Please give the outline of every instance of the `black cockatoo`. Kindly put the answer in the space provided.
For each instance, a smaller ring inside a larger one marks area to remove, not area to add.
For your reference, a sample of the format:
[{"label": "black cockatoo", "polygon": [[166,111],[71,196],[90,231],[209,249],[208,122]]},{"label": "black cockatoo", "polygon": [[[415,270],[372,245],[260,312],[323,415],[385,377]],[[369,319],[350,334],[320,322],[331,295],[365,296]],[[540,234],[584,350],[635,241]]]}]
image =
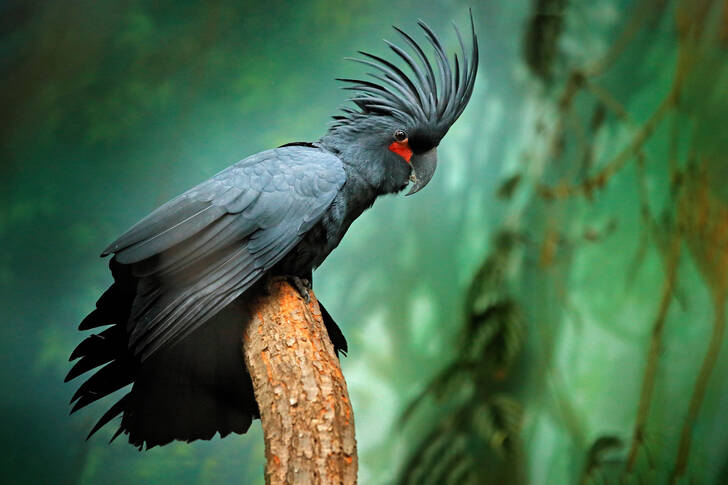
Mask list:
[{"label": "black cockatoo", "polygon": [[[134,386],[99,419],[89,436],[121,413],[121,425],[115,436],[125,432],[133,445],[147,448],[177,440],[209,439],[215,434],[244,433],[259,413],[242,355],[240,303],[270,277],[291,279],[306,298],[312,272],[340,242],[351,223],[381,195],[400,192],[412,183],[408,195],[423,189],[436,169],[438,144],[465,108],[472,94],[478,63],[478,45],[471,14],[472,49],[469,54],[456,27],[462,53],[450,62],[438,37],[423,21],[418,22],[434,52],[434,64],[411,36],[395,27],[408,49],[386,42],[403,63],[403,69],[383,58],[363,52],[364,59],[354,59],[375,70],[370,80],[340,79],[356,92],[353,108],[344,108],[321,139],[312,143],[292,143],[247,157],[153,211],[106,248],[101,256],[113,255],[109,263],[115,283],[99,298],[95,310],[80,323],[80,330],[109,326],[81,342],[70,357],[77,360],[66,381],[103,365],[79,387],[72,399],[73,412],[128,385]],[[337,352],[346,351],[346,340],[323,306],[324,322]]]}]

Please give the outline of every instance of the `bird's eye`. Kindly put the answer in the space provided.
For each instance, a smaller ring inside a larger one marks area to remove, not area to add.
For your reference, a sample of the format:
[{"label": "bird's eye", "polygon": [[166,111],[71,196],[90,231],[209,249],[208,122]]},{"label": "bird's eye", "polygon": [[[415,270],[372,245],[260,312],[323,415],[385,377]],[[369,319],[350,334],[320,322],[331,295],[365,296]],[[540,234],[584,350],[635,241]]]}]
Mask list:
[{"label": "bird's eye", "polygon": [[399,129],[394,132],[394,139],[399,142],[403,142],[403,141],[407,140],[408,137],[405,131]]}]

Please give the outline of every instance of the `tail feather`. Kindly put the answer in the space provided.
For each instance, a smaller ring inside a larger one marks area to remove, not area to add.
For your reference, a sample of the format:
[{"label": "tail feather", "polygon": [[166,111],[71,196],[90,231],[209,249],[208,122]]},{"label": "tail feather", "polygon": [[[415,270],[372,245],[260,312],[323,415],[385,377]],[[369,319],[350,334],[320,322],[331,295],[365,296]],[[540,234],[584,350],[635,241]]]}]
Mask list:
[{"label": "tail feather", "polygon": [[134,377],[130,373],[128,368],[123,361],[114,361],[105,366],[94,374],[82,384],[71,399],[72,407],[71,414],[86,406],[126,386],[134,381]]},{"label": "tail feather", "polygon": [[81,385],[71,399],[72,413],[116,391],[133,382],[136,366],[126,348],[126,324],[130,308],[134,298],[136,283],[132,277],[129,268],[119,264],[113,258],[109,263],[115,281],[97,302],[95,310],[81,322],[80,329],[94,328],[108,325],[112,326],[83,340],[71,354],[70,360],[78,359],[65,378],[67,382],[91,370],[104,365]]},{"label": "tail feather", "polygon": [[[142,363],[134,355],[128,344],[127,322],[134,300],[136,284],[127,267],[111,261],[115,282],[97,302],[97,307],[81,324],[82,329],[113,325],[83,340],[71,354],[71,360],[79,359],[66,376],[66,382],[92,370],[97,369],[78,389],[71,400],[72,413],[132,383],[132,389],[117,401],[103,414],[90,431],[88,438],[117,417],[122,416],[120,426],[111,441],[122,433],[127,435],[130,443],[142,449],[166,444],[174,440],[192,441],[198,439],[210,439],[218,432],[222,438],[231,433],[245,433],[259,413],[250,378],[245,366],[241,346],[241,328],[248,318],[243,302],[234,302],[202,326],[170,348],[161,350]],[[321,305],[322,317],[337,354],[348,351],[346,339],[326,309]]]},{"label": "tail feather", "polygon": [[168,443],[175,439],[189,442],[198,439],[211,439],[217,431],[223,437],[233,432],[245,434],[254,419],[260,416],[254,396],[251,379],[246,369],[241,350],[241,329],[247,317],[237,305],[231,305],[194,332],[169,349],[164,349],[145,361],[140,368],[121,422],[122,431],[129,434],[129,442],[139,447],[145,444],[147,448]]},{"label": "tail feather", "polygon": [[125,336],[123,327],[119,325],[115,325],[98,334],[95,334],[88,337],[78,345],[71,355],[70,360],[80,359],[74,365],[65,378],[64,382],[67,382],[80,375],[86,372],[109,362],[123,355],[125,351]]},{"label": "tail feather", "polygon": [[[112,322],[112,326],[83,340],[71,355],[71,360],[79,359],[66,376],[66,382],[102,365],[80,386],[71,399],[72,413],[132,383],[132,389],[108,409],[89,432],[89,438],[116,417],[122,415],[120,428],[111,440],[123,433],[128,435],[130,443],[140,448],[166,444],[175,439],[187,441],[212,438],[216,433],[225,436],[233,432],[244,433],[259,414],[250,379],[243,360],[240,339],[242,325],[246,318],[237,307],[223,310],[205,325],[174,346],[159,352],[141,364],[128,347],[128,337],[124,315],[128,315],[132,302],[128,297],[130,291],[125,291],[117,281],[103,296],[93,314],[85,320],[93,327]],[[118,299],[125,299],[128,305],[121,317],[108,309],[120,307]]]},{"label": "tail feather", "polygon": [[[87,440],[93,435],[100,429],[113,419],[119,415],[123,413],[128,403],[130,393],[128,393],[122,397],[122,398],[109,408],[106,412],[97,422],[91,430],[87,436]],[[112,441],[117,436],[115,435]]]},{"label": "tail feather", "polygon": [[123,327],[127,322],[136,293],[137,289],[137,284],[136,279],[132,276],[130,267],[118,263],[115,258],[111,258],[109,265],[115,282],[99,299],[96,304],[96,309],[83,319],[79,326],[79,330],[86,330],[102,326],[114,324],[119,324]]}]

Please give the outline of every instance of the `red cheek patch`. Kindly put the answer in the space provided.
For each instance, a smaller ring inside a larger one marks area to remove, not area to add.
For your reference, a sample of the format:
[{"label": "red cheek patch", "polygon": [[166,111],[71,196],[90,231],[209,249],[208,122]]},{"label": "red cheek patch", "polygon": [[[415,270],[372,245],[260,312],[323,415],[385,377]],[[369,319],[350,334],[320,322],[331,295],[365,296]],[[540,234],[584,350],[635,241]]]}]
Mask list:
[{"label": "red cheek patch", "polygon": [[407,140],[400,142],[395,141],[388,146],[389,150],[397,154],[409,163],[412,156],[413,152],[409,146]]}]

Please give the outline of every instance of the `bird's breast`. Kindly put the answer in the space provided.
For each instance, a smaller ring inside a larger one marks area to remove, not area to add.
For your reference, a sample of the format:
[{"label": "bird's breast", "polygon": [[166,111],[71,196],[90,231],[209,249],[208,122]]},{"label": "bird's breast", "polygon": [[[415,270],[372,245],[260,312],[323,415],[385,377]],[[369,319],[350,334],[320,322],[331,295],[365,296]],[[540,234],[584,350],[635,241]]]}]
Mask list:
[{"label": "bird's breast", "polygon": [[371,203],[363,202],[357,199],[352,199],[345,189],[337,195],[319,222],[312,227],[308,232],[304,234],[302,239],[284,259],[279,266],[279,271],[283,271],[287,274],[306,275],[322,264],[325,259],[340,243],[351,224]]}]

